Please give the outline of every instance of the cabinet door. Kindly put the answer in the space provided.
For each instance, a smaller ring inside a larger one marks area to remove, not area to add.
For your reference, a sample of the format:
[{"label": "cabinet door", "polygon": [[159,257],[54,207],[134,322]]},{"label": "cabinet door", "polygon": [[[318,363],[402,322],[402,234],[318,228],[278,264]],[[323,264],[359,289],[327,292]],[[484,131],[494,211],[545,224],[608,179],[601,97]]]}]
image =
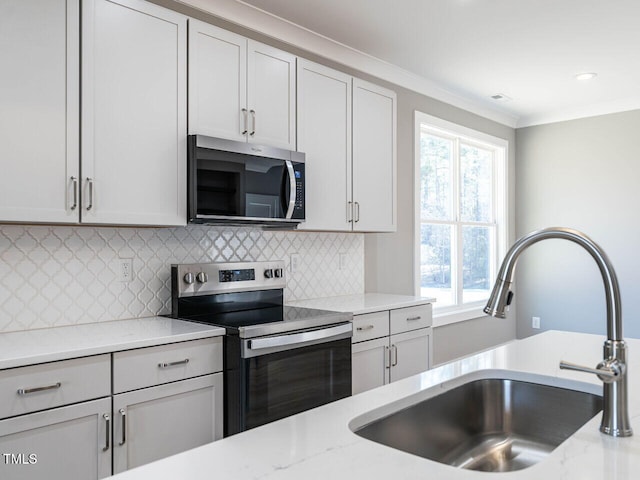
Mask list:
[{"label": "cabinet door", "polygon": [[111,410],[111,398],[97,400],[16,417],[0,421],[0,452],[4,455],[0,460],[0,477],[8,479],[42,480],[97,479],[111,475],[111,444],[109,419]]},{"label": "cabinet door", "polygon": [[290,54],[248,39],[247,88],[247,104],[249,111],[249,125],[248,142],[292,150],[296,149],[295,121],[296,109],[296,57]]},{"label": "cabinet door", "polygon": [[308,229],[345,231],[351,229],[349,203],[351,196],[351,77],[345,74],[299,58],[298,62],[297,109],[298,150],[306,154],[305,164],[306,178],[305,190],[306,198],[306,221],[300,225],[299,229]]},{"label": "cabinet door", "polygon": [[248,133],[247,88],[246,80],[247,52],[247,39],[239,35],[193,19],[189,19],[189,133],[244,141]]},{"label": "cabinet door", "polygon": [[101,224],[186,225],[186,65],[187,19],[182,15],[141,0],[88,0],[83,3],[82,66],[82,167],[83,175],[81,221]]},{"label": "cabinet door", "polygon": [[113,396],[114,426],[114,449],[113,458],[114,472],[118,473],[222,438],[223,428],[223,410],[222,373],[218,373]]},{"label": "cabinet door", "polygon": [[430,347],[431,329],[427,328],[390,336],[391,360],[391,381],[395,381],[420,373],[429,369],[430,365]]},{"label": "cabinet door", "polygon": [[74,185],[79,173],[79,0],[3,0],[0,4],[0,63],[2,70],[0,77],[0,155],[2,161],[2,174],[0,178],[0,221],[57,222],[77,222],[79,208],[74,207]]},{"label": "cabinet door", "polygon": [[357,343],[352,345],[352,394],[356,394],[385,384],[389,382],[389,343],[388,337]]},{"label": "cabinet door", "polygon": [[396,96],[394,92],[358,79],[353,79],[353,190],[354,212],[354,231],[396,231]]}]

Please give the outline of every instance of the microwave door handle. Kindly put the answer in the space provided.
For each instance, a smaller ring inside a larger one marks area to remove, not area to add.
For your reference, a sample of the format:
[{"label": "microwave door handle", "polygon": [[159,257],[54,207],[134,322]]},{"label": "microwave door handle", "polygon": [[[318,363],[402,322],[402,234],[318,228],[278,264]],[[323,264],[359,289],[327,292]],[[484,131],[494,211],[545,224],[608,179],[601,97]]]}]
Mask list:
[{"label": "microwave door handle", "polygon": [[292,162],[286,159],[285,163],[287,168],[289,179],[289,200],[287,212],[286,211],[285,219],[291,219],[293,215],[295,205],[296,195],[296,187],[295,174]]}]

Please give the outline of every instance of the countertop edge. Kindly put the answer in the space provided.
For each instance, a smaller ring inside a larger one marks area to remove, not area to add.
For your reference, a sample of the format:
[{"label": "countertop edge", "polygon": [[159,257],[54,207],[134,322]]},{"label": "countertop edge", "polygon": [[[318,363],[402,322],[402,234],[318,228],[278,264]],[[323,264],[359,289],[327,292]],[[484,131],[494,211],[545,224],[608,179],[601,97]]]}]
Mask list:
[{"label": "countertop edge", "polygon": [[95,329],[98,334],[109,328],[120,329],[135,325],[139,326],[141,322],[168,324],[168,329],[172,330],[184,327],[194,330],[174,333],[166,332],[158,334],[151,333],[147,336],[140,335],[129,338],[126,332],[120,332],[119,339],[111,340],[99,340],[92,344],[90,338],[85,344],[69,345],[48,348],[40,347],[40,351],[33,351],[36,347],[24,346],[25,354],[11,354],[4,358],[0,358],[0,370],[97,355],[135,349],[221,336],[225,334],[225,328],[198,324],[181,320],[162,317],[146,317],[134,319],[112,321],[19,332],[12,332],[0,334],[0,345],[3,338],[31,336],[35,344],[39,339],[45,339],[47,335],[51,335],[50,342],[57,336],[79,329],[88,330]]}]

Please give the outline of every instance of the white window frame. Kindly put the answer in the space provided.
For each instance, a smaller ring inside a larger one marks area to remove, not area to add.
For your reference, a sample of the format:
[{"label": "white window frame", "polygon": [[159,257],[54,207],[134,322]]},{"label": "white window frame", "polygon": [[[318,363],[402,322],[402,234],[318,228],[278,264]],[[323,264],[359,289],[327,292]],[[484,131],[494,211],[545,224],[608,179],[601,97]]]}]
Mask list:
[{"label": "white window frame", "polygon": [[[491,287],[500,263],[505,254],[507,247],[509,227],[508,222],[508,172],[509,142],[504,139],[497,137],[432,116],[416,110],[415,115],[414,128],[414,215],[414,291],[417,296],[421,295],[420,249],[421,239],[421,227],[422,223],[420,201],[421,188],[420,143],[422,125],[426,125],[436,134],[440,134],[444,137],[455,137],[473,146],[488,147],[496,150],[494,178],[494,197],[496,201],[494,207],[494,215],[496,226],[496,259],[490,267],[491,275]],[[484,302],[438,307],[437,301],[434,305],[434,327],[463,321],[484,316],[483,310]],[[457,184],[454,188],[454,202],[460,200]],[[458,251],[457,256],[461,258],[461,241],[457,246]],[[463,285],[458,285],[456,289],[461,289]],[[459,278],[458,283],[463,281]]]}]

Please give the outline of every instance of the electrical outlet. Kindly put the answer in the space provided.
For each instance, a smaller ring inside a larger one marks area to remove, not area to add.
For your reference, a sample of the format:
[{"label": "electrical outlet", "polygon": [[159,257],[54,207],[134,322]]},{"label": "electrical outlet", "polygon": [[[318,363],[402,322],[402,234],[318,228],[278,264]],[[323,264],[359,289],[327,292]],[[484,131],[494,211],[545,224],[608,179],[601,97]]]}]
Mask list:
[{"label": "electrical outlet", "polygon": [[535,329],[539,329],[541,328],[540,323],[540,317],[532,317],[532,328]]},{"label": "electrical outlet", "polygon": [[343,270],[346,268],[347,258],[347,254],[345,253],[339,253],[339,270]]},{"label": "electrical outlet", "polygon": [[297,271],[299,267],[299,254],[295,253],[290,255],[290,272],[293,273],[297,272]]},{"label": "electrical outlet", "polygon": [[133,276],[133,272],[132,259],[119,259],[119,268],[118,272],[119,276],[119,282],[130,282]]}]

